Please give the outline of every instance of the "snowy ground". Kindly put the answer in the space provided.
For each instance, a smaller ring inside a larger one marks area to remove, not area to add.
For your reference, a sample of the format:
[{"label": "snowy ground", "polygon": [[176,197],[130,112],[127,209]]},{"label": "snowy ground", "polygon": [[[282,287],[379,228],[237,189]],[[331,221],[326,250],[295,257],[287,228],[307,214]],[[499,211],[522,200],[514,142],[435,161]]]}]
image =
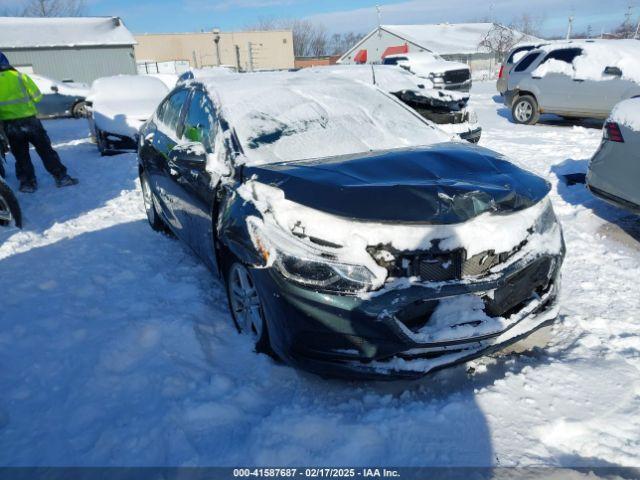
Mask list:
[{"label": "snowy ground", "polygon": [[27,226],[23,232],[0,230],[0,288],[3,298],[0,317],[0,465],[307,465],[611,465],[640,466],[640,243],[640,220],[593,198],[581,185],[566,187],[557,175],[586,171],[586,162],[599,143],[600,131],[595,124],[571,125],[552,120],[536,127],[510,124],[508,112],[494,100],[493,82],[474,86],[472,102],[484,128],[482,144],[511,156],[518,163],[547,178],[553,185],[552,199],[565,229],[568,251],[563,275],[563,315],[548,351],[521,356],[507,356],[476,364],[472,375],[462,366],[415,382],[363,383],[323,380],[254,354],[248,341],[234,333],[221,286],[179,242],[151,231],[145,221],[134,154],[101,158],[86,138],[88,132],[84,121],[64,120],[45,123],[64,161],[81,180],[79,187],[58,190],[37,162],[41,189],[34,195],[19,194]]}]

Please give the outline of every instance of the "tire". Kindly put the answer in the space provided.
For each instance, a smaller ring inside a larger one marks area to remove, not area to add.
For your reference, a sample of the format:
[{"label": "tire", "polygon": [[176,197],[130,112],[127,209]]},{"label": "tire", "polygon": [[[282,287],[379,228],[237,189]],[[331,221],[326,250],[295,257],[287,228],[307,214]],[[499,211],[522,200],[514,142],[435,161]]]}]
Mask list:
[{"label": "tire", "polygon": [[255,351],[259,353],[263,353],[274,356],[270,343],[267,323],[262,305],[262,301],[256,288],[250,271],[245,265],[235,258],[225,270],[225,282],[229,307],[233,321],[239,333],[251,337],[254,343]]},{"label": "tire", "polygon": [[86,107],[86,102],[84,101],[80,101],[73,105],[71,112],[72,116],[72,117],[77,119],[81,118],[85,118],[88,117],[88,113]]},{"label": "tire", "polygon": [[166,225],[158,213],[153,200],[153,193],[149,184],[146,173],[142,172],[139,177],[140,179],[144,205],[147,218],[149,224],[154,231],[165,232],[168,230]]},{"label": "tire", "polygon": [[512,106],[512,117],[515,123],[530,125],[534,125],[538,122],[540,115],[538,104],[534,97],[530,95],[524,95],[517,97]]},{"label": "tire", "polygon": [[8,226],[13,222],[18,228],[22,228],[22,218],[19,204],[13,192],[5,182],[0,178],[0,226]]}]

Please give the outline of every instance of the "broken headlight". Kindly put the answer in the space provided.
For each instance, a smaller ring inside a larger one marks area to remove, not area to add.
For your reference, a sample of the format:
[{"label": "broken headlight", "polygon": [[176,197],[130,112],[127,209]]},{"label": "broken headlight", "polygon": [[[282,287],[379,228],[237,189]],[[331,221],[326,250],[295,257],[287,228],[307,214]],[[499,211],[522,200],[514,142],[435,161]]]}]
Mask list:
[{"label": "broken headlight", "polygon": [[365,266],[352,264],[344,262],[339,259],[337,250],[313,245],[308,241],[298,238],[274,225],[266,225],[256,218],[248,219],[249,229],[254,245],[264,260],[266,264],[274,268],[287,279],[308,287],[324,290],[347,293],[371,290],[376,282],[374,274]]},{"label": "broken headlight", "polygon": [[551,202],[548,197],[542,201],[546,203],[541,214],[534,223],[533,227],[533,231],[540,234],[545,233],[553,228],[557,223],[557,219]]}]

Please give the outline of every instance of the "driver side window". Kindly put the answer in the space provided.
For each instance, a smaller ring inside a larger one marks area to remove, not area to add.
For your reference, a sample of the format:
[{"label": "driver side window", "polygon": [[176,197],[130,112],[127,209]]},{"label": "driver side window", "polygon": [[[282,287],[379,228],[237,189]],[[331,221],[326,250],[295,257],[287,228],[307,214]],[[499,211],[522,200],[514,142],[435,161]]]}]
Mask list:
[{"label": "driver side window", "polygon": [[184,122],[184,127],[182,131],[182,141],[198,142],[203,144],[207,152],[211,153],[213,150],[217,127],[215,110],[211,102],[203,91],[197,90],[193,93]]},{"label": "driver side window", "polygon": [[177,134],[180,118],[184,103],[186,102],[188,94],[188,90],[180,90],[167,99],[158,112],[158,119],[177,139]]}]

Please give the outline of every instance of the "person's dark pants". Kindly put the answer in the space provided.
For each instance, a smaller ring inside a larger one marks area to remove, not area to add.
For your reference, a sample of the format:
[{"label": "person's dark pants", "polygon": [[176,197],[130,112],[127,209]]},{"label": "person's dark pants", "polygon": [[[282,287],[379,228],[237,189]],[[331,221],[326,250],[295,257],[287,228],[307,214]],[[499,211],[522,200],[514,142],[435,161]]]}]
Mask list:
[{"label": "person's dark pants", "polygon": [[35,117],[29,117],[21,119],[4,121],[5,133],[9,141],[10,149],[16,160],[16,176],[20,182],[27,182],[36,180],[35,173],[33,165],[31,161],[29,150],[29,144],[33,145],[36,151],[40,157],[47,171],[56,178],[60,178],[66,174],[66,167],[61,163],[59,155],[52,147],[50,139],[40,120]]}]

